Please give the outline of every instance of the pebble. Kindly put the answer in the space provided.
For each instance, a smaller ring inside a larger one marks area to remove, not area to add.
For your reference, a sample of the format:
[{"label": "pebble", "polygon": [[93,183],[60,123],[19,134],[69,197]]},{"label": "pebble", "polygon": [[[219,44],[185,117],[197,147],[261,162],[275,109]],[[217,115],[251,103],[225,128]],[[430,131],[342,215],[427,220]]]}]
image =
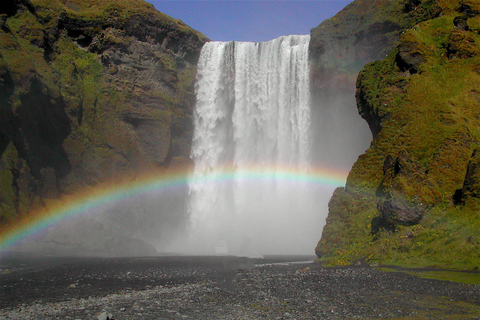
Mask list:
[{"label": "pebble", "polygon": [[[266,266],[225,272],[204,267],[170,269],[155,268],[128,272],[128,277],[137,280],[123,286],[127,272],[109,273],[89,275],[93,280],[107,278],[116,279],[117,288],[109,288],[99,283],[106,292],[98,291],[87,292],[79,296],[81,290],[94,290],[94,285],[89,289],[82,285],[78,290],[69,290],[74,295],[67,298],[60,294],[56,300],[46,298],[28,303],[20,301],[14,306],[0,308],[0,320],[23,319],[80,319],[113,320],[112,310],[121,311],[121,318],[116,315],[117,319],[131,320],[143,318],[148,319],[176,319],[180,318],[207,319],[339,319],[361,319],[384,318],[408,318],[412,316],[412,310],[429,313],[436,306],[444,309],[454,305],[450,310],[459,318],[466,318],[475,306],[480,314],[480,286],[419,279],[405,274],[385,273],[369,267],[337,268],[322,268],[314,264],[300,265]],[[171,279],[155,285],[152,279]],[[67,285],[62,286],[67,291]]]},{"label": "pebble", "polygon": [[112,314],[107,312],[108,311],[104,311],[99,315],[98,314],[97,319],[100,320],[112,320],[113,318]]}]

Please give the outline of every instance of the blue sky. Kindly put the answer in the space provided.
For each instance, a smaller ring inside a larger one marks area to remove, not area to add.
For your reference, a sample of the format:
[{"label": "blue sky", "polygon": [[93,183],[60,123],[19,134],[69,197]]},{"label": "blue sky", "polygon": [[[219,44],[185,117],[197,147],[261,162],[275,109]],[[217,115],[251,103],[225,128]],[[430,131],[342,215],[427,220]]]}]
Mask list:
[{"label": "blue sky", "polygon": [[238,1],[234,0],[217,0],[209,1],[187,0],[146,0],[151,3],[160,11],[168,15],[181,20],[191,27],[203,33],[212,40],[225,41],[233,40],[240,41],[251,41],[255,42],[271,40],[282,35],[299,34],[309,34],[310,30],[325,20],[333,16],[353,0],[332,0],[328,1],[318,0],[305,1],[301,0],[280,1],[274,0],[263,1],[259,0]]}]

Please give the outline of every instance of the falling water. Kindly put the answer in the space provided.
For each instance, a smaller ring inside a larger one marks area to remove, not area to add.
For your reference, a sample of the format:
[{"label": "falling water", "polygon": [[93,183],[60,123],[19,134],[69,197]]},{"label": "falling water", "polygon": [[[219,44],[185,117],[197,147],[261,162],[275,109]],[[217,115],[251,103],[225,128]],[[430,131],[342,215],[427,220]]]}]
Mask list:
[{"label": "falling water", "polygon": [[[285,168],[308,171],[310,166],[311,138],[308,45],[311,36],[283,36],[265,43],[235,42],[209,42],[203,47],[198,65],[196,90],[197,102],[194,117],[195,128],[191,156],[195,163],[195,168],[190,186],[189,212],[190,216],[190,251],[201,254],[218,253],[245,254],[292,253],[312,253],[326,217],[318,212],[324,210],[330,194],[321,195],[310,185],[275,180],[275,174]],[[252,167],[269,170],[270,176],[262,180],[250,181],[241,178]],[[234,179],[205,184],[201,181],[204,175],[219,174],[234,171]],[[319,201],[319,197],[325,197],[325,201]]]}]

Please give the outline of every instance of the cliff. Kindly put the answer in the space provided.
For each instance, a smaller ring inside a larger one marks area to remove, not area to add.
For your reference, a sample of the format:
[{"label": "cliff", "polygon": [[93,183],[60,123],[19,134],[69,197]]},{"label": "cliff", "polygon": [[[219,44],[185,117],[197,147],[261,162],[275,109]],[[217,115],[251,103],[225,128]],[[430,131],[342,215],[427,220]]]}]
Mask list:
[{"label": "cliff", "polygon": [[329,202],[329,215],[320,241],[316,249],[317,255],[328,264],[346,264],[359,259],[374,262],[412,266],[431,266],[476,269],[480,266],[480,231],[478,171],[479,156],[478,147],[479,136],[480,100],[478,94],[480,53],[480,2],[468,1],[400,1],[391,16],[413,15],[413,20],[405,19],[408,24],[399,24],[401,32],[400,38],[383,59],[366,65],[357,78],[356,100],[359,113],[368,123],[374,138],[370,147],[355,163],[348,177],[346,187],[337,189]]},{"label": "cliff", "polygon": [[378,0],[373,1],[357,0],[347,6],[335,16],[311,30],[310,57],[312,61],[311,68],[311,87],[313,103],[312,114],[312,122],[316,140],[320,140],[319,148],[314,150],[315,161],[333,167],[341,166],[345,170],[349,170],[358,155],[364,152],[369,146],[372,136],[367,124],[358,116],[355,97],[357,75],[367,63],[384,58],[397,44],[402,30],[410,27],[419,21],[426,19],[435,13],[435,8],[427,6],[416,6],[417,1],[396,0],[392,1]]},{"label": "cliff", "polygon": [[[107,1],[85,0],[15,0],[3,5],[0,10],[0,171],[0,225],[5,226],[18,219],[78,191],[133,181],[146,172],[150,173],[188,162],[193,127],[192,112],[195,99],[193,87],[197,61],[202,46],[208,39],[181,22],[156,11],[152,5],[140,0],[115,0]],[[130,224],[140,223],[141,218],[130,217]]]}]

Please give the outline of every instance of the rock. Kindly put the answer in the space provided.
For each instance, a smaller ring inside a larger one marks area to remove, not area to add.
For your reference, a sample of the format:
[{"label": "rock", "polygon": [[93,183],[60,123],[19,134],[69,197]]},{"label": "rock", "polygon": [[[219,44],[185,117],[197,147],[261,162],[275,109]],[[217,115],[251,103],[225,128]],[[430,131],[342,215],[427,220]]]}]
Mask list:
[{"label": "rock", "polygon": [[322,236],[315,250],[316,255],[320,258],[338,250],[341,250],[344,243],[348,238],[349,232],[345,230],[345,226],[348,225],[348,222],[355,218],[359,211],[367,210],[372,211],[376,210],[376,205],[374,202],[374,198],[365,194],[356,193],[349,191],[342,187],[335,190],[328,204],[329,208],[328,216],[326,220],[326,224],[323,229]]},{"label": "rock", "polygon": [[[5,25],[6,22],[8,17],[7,14],[0,14],[0,29],[4,29]],[[8,30],[3,30],[6,31]]]},{"label": "rock", "polygon": [[[386,156],[383,165],[383,178],[379,186],[376,191],[376,196],[380,197],[380,203],[385,200],[400,199],[413,203],[430,203],[435,196],[432,190],[434,185],[423,166],[417,161],[405,150],[399,150],[397,157],[390,154]],[[448,158],[448,151],[451,151],[450,145],[446,139],[445,143],[437,151],[438,156],[433,157],[432,165],[439,157]],[[433,167],[429,172],[436,172]],[[417,191],[422,189],[422,194]]]},{"label": "rock", "polygon": [[426,210],[422,205],[418,205],[409,203],[401,199],[395,198],[378,203],[378,209],[380,213],[380,217],[382,221],[383,226],[387,228],[394,229],[396,225],[402,225],[406,226],[413,225],[419,223],[425,214]]},{"label": "rock", "polygon": [[480,150],[477,149],[473,151],[470,161],[468,163],[466,172],[462,188],[456,191],[453,197],[455,204],[464,203],[466,199],[473,198],[480,198]]},{"label": "rock", "polygon": [[[400,25],[390,14],[392,8],[377,1],[357,0],[342,10],[332,19],[326,20],[311,31],[311,38],[309,48],[309,57],[311,61],[311,92],[312,108],[311,113],[314,135],[318,137],[324,137],[330,134],[334,134],[336,139],[323,139],[321,148],[313,148],[312,155],[316,158],[314,162],[343,167],[350,167],[357,155],[362,153],[368,146],[371,136],[367,126],[358,116],[356,111],[355,90],[355,82],[359,71],[368,63],[382,58],[397,43],[400,32]],[[330,121],[330,117],[325,117],[326,112],[335,118],[337,114],[340,121]],[[355,132],[355,134],[344,134],[347,132]]]},{"label": "rock", "polygon": [[416,10],[421,4],[421,0],[408,0],[406,1],[405,2],[403,11],[404,13],[411,12],[412,10]]},{"label": "rock", "polygon": [[398,53],[396,57],[395,61],[398,67],[404,72],[409,72],[410,74],[414,74],[418,72],[419,67],[425,60],[423,53],[419,49],[416,42],[405,41],[401,43],[398,49]]},{"label": "rock", "polygon": [[468,16],[458,16],[454,18],[453,23],[456,29],[465,31],[469,31],[469,28],[467,20],[468,20]]},{"label": "rock", "polygon": [[112,314],[106,311],[104,311],[97,316],[97,319],[100,320],[113,320],[113,318]]},{"label": "rock", "polygon": [[447,56],[451,59],[467,59],[472,57],[478,54],[479,50],[476,44],[475,40],[475,36],[470,32],[460,29],[459,29],[452,32],[449,37],[447,47]]},{"label": "rock", "polygon": [[[327,221],[316,252],[326,264],[344,264],[360,257],[368,257],[381,263],[388,261],[412,261],[420,256],[428,260],[431,265],[476,261],[476,256],[465,256],[459,241],[458,250],[450,250],[447,263],[443,258],[444,244],[450,244],[452,235],[440,229],[447,225],[459,229],[455,234],[477,235],[467,221],[466,216],[474,221],[478,220],[478,200],[476,196],[480,194],[479,155],[472,155],[472,150],[477,147],[480,123],[478,84],[479,67],[476,60],[480,52],[478,33],[478,4],[468,1],[473,9],[467,9],[467,19],[458,16],[464,11],[459,2],[454,10],[440,1],[431,1],[443,9],[442,16],[428,14],[404,30],[397,47],[382,60],[366,65],[357,78],[357,101],[361,115],[369,122],[374,138],[369,149],[359,157],[349,174],[344,193],[335,192],[331,199]],[[424,1],[402,1],[408,11],[420,18],[420,10],[426,10]],[[423,246],[424,250],[429,252],[424,255],[416,247],[416,235],[426,236],[432,244]],[[364,198],[369,205],[359,206],[356,198]],[[456,204],[465,204],[454,208],[451,204],[452,195]],[[402,226],[411,226],[421,223],[415,227],[398,228]]]},{"label": "rock", "polygon": [[[188,158],[193,132],[193,116],[195,70],[200,51],[207,38],[185,25],[156,11],[152,5],[140,0],[118,2],[113,11],[107,2],[65,1],[11,0],[0,6],[0,103],[2,109],[0,119],[0,175],[3,185],[11,186],[1,194],[0,224],[14,220],[16,216],[28,215],[40,208],[54,207],[63,197],[92,188],[108,188],[131,182],[149,172],[169,170],[170,163]],[[104,222],[119,234],[138,235],[158,233],[160,228],[171,229],[170,225],[181,225],[186,217],[175,213],[171,206],[147,217],[130,215],[125,226],[114,225],[118,217],[109,218]],[[153,252],[152,248],[129,241],[127,251]],[[61,245],[59,249],[69,254],[72,248]],[[178,207],[182,207],[186,192],[178,202]],[[69,241],[54,239],[63,244],[73,243]],[[103,240],[111,237],[107,231]],[[92,242],[87,235],[84,242]],[[155,223],[144,223],[155,219]]]},{"label": "rock", "polygon": [[29,0],[16,0],[14,1],[7,1],[1,6],[0,10],[0,14],[6,14],[7,16],[11,16],[15,15],[18,11],[25,10],[27,10],[33,13],[35,12],[35,8],[31,1]]}]

